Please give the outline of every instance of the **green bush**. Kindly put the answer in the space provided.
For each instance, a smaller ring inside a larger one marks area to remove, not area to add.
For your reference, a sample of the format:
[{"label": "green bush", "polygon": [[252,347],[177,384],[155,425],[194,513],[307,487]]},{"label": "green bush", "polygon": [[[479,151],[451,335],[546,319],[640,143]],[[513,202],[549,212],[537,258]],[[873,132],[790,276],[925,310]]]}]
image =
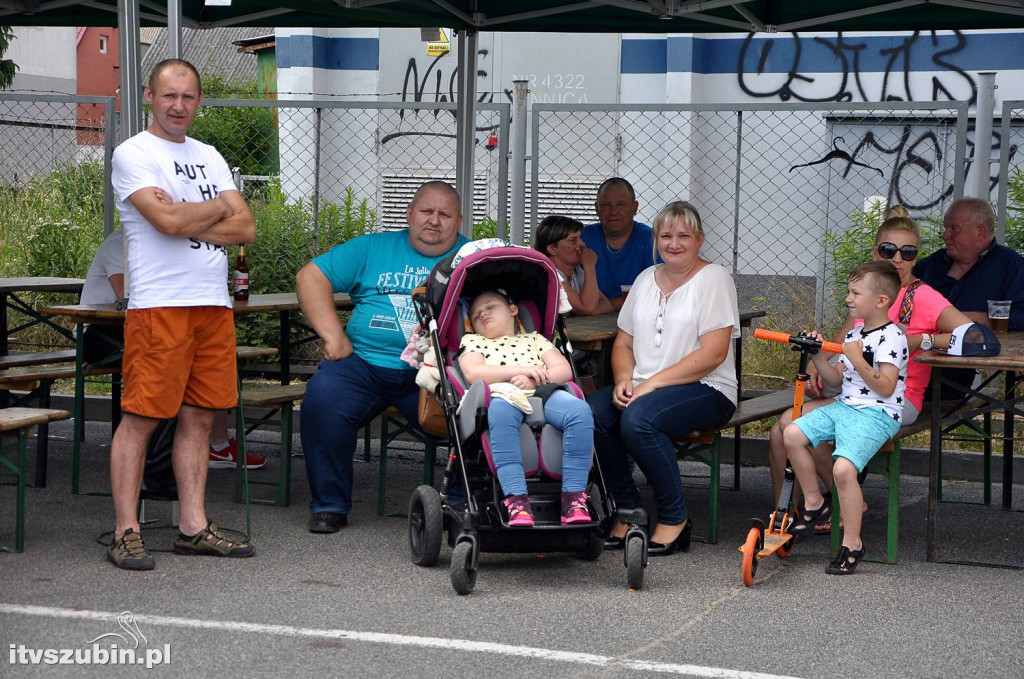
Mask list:
[{"label": "green bush", "polygon": [[103,238],[103,167],[101,163],[90,162],[79,165],[63,165],[48,174],[32,176],[25,184],[0,184],[0,224],[4,225],[0,239],[0,267],[6,276],[32,276],[85,277],[93,255]]},{"label": "green bush", "polygon": [[[278,135],[276,121],[276,109],[227,106],[201,106],[189,131],[190,136],[216,147],[231,168],[238,167],[243,175],[269,175],[279,173]],[[203,94],[205,99],[262,99],[263,95],[255,81],[237,80],[228,81],[217,75],[203,75]]]}]

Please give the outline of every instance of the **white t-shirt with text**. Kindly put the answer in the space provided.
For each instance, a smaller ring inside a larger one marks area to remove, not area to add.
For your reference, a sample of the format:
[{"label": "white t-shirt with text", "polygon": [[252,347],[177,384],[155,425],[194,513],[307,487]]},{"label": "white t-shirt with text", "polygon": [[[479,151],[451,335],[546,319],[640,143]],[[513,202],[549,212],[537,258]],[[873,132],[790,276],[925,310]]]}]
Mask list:
[{"label": "white t-shirt with text", "polygon": [[117,146],[113,154],[111,181],[121,218],[121,227],[128,241],[128,267],[130,278],[129,309],[161,307],[207,306],[232,307],[227,286],[227,253],[224,246],[207,243],[198,239],[169,236],[155,229],[128,199],[142,188],[157,187],[166,191],[174,201],[198,202],[217,198],[221,191],[236,190],[230,170],[225,160],[212,146],[190,138],[182,143],[171,142],[144,131]]}]

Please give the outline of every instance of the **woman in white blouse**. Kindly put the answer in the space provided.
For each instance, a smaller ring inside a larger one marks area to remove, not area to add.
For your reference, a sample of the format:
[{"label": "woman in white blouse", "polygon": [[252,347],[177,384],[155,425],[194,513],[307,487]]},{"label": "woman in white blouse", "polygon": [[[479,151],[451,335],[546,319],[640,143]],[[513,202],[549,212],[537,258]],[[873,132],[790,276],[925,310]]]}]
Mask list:
[{"label": "woman in white blouse", "polygon": [[[643,271],[636,279],[618,317],[619,330],[612,352],[613,383],[588,398],[596,411],[595,445],[605,481],[620,508],[641,508],[641,498],[632,477],[629,459],[635,460],[654,490],[658,522],[648,544],[651,557],[689,550],[691,523],[688,519],[673,438],[695,431],[716,428],[727,422],[735,410],[737,391],[732,339],[739,336],[739,316],[735,284],[727,270],[700,257],[699,251],[705,240],[700,217],[694,205],[680,200],[662,208],[653,221],[654,247],[662,262]],[[605,549],[622,549],[626,526],[616,523]]]}]

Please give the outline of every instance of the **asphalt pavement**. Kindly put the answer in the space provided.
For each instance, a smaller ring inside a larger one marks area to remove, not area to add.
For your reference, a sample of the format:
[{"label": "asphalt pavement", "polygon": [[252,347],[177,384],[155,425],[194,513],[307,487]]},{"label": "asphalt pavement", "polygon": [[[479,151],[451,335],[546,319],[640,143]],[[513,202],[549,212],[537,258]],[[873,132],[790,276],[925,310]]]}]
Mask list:
[{"label": "asphalt pavement", "polygon": [[[943,503],[939,509],[939,557],[944,560],[981,560],[1005,567],[978,567],[925,561],[925,478],[902,477],[899,564],[864,563],[849,577],[826,576],[828,537],[802,538],[789,558],[762,560],[753,588],[742,585],[739,552],[750,518],[765,515],[772,501],[765,468],[744,468],[742,490],[732,491],[731,469],[723,468],[721,540],[707,545],[708,480],[687,478],[687,504],[695,525],[692,551],[650,561],[642,591],[628,591],[621,552],[606,552],[594,563],[564,554],[483,554],[475,593],[459,597],[450,586],[448,547],[435,568],[410,563],[405,519],[376,516],[377,455],[356,465],[356,501],[348,526],[332,536],[307,532],[308,491],[301,457],[294,461],[293,503],[287,508],[257,505],[251,509],[257,556],[247,559],[176,556],[170,551],[175,529],[160,527],[169,517],[169,503],[150,501],[143,534],[158,563],[154,572],[124,572],[107,563],[100,535],[114,526],[111,498],[70,494],[70,425],[53,425],[48,487],[29,489],[26,551],[0,556],[0,676],[115,676],[220,677],[582,677],[1024,677],[1024,500],[1017,484],[1013,512],[991,505]],[[410,444],[389,454],[387,509],[401,512],[420,479],[422,453]],[[221,526],[244,527],[244,507],[234,503],[232,471],[211,470],[207,514]],[[82,489],[106,490],[109,425],[89,423]],[[885,490],[868,487],[864,535],[869,557],[884,554]],[[154,665],[98,664],[93,642],[102,649],[131,648]],[[0,545],[13,542],[13,487],[0,487]],[[277,470],[275,434],[263,432],[255,450],[272,458],[258,477],[273,478]],[[979,482],[949,482],[946,498],[981,499]],[[685,464],[687,473],[705,473],[698,464]]]}]

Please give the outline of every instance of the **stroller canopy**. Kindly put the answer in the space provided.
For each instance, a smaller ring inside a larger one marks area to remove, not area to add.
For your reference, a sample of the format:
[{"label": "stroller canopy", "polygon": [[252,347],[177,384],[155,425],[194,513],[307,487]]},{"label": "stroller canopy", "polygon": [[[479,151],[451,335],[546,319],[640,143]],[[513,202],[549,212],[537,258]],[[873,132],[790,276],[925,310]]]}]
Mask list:
[{"label": "stroller canopy", "polygon": [[483,291],[503,289],[514,304],[527,300],[533,301],[539,312],[540,326],[534,329],[549,339],[553,337],[558,313],[561,288],[556,267],[545,255],[526,247],[503,245],[479,250],[479,244],[471,243],[435,265],[427,282],[427,303],[438,324],[438,331],[444,350],[450,350],[458,346],[462,321],[459,311],[460,298],[472,299]]}]

